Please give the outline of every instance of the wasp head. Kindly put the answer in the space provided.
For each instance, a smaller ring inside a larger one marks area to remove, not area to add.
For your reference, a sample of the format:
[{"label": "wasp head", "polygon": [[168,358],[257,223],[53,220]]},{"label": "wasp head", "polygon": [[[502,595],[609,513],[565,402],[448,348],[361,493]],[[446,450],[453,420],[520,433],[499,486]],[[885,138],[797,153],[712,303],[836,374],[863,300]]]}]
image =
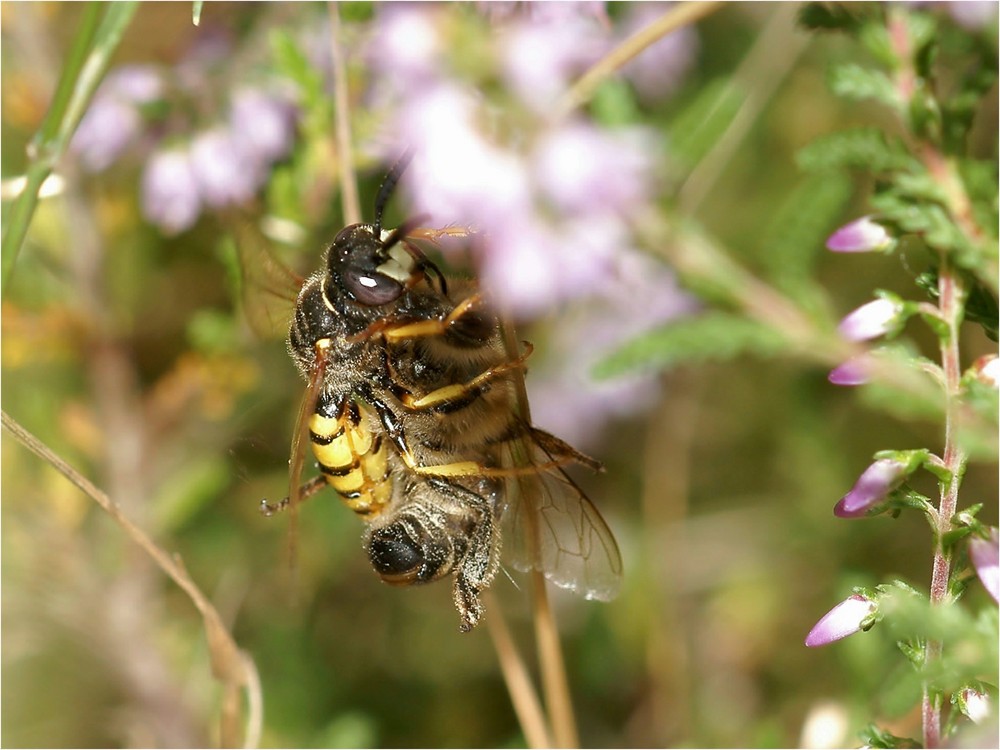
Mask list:
[{"label": "wasp head", "polygon": [[330,301],[346,296],[362,305],[374,307],[388,304],[401,297],[411,270],[398,262],[391,250],[398,240],[395,232],[383,239],[375,226],[368,224],[353,224],[341,230],[328,250],[327,261],[327,274],[324,285],[325,294]]}]

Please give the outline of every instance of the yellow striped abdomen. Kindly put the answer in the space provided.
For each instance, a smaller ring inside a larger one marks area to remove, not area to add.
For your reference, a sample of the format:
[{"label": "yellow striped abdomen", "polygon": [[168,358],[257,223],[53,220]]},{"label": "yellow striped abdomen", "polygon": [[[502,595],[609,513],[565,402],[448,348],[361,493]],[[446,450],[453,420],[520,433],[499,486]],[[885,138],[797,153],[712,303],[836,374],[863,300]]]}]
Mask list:
[{"label": "yellow striped abdomen", "polygon": [[380,514],[391,497],[392,485],[386,444],[381,434],[372,435],[368,412],[356,402],[346,399],[338,406],[331,398],[321,397],[309,422],[310,435],[313,451],[325,479],[341,496],[347,506],[367,520]]}]

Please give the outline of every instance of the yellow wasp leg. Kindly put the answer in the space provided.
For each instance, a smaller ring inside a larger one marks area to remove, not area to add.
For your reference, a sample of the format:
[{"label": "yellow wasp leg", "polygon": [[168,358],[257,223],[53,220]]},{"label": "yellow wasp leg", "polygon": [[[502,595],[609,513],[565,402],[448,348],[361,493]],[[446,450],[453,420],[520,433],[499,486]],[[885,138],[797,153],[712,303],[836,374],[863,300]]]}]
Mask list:
[{"label": "yellow wasp leg", "polygon": [[509,371],[522,368],[524,363],[533,351],[533,347],[529,342],[525,342],[526,350],[514,360],[492,367],[465,383],[459,383],[439,388],[419,397],[406,393],[401,398],[402,403],[409,408],[418,410],[433,407],[440,404],[459,399],[493,379]]},{"label": "yellow wasp leg", "polygon": [[401,451],[400,455],[403,461],[409,469],[424,476],[439,477],[507,477],[535,474],[551,469],[560,467],[575,462],[572,458],[561,458],[542,463],[519,467],[500,468],[496,467],[489,467],[475,461],[463,461],[446,464],[426,466],[418,463],[410,453]]},{"label": "yellow wasp leg", "polygon": [[482,302],[480,293],[475,293],[461,302],[443,319],[433,319],[404,324],[393,327],[388,327],[382,332],[387,341],[395,341],[428,336],[443,335],[452,324],[475,306]]}]

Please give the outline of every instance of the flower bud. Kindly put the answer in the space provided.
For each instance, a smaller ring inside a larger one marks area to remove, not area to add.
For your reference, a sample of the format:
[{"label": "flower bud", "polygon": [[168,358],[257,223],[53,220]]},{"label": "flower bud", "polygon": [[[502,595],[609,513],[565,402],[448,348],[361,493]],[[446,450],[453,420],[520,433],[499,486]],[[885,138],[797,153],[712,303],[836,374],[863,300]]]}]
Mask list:
[{"label": "flower bud", "polygon": [[959,692],[957,699],[957,703],[960,711],[974,723],[979,724],[983,723],[989,716],[991,711],[988,695],[972,688],[967,688]]},{"label": "flower bud", "polygon": [[819,620],[806,637],[805,642],[806,647],[818,647],[846,637],[859,631],[863,623],[877,608],[876,602],[858,594],[854,594],[838,604]]},{"label": "flower bud", "polygon": [[1000,539],[996,528],[992,528],[989,539],[974,536],[969,543],[969,557],[982,584],[994,599],[1000,602]]},{"label": "flower bud", "polygon": [[978,358],[973,364],[975,376],[982,383],[995,389],[1000,388],[1000,358],[993,354],[989,354]]},{"label": "flower bud", "polygon": [[849,359],[829,372],[828,377],[829,382],[835,385],[846,386],[853,386],[865,384],[869,381],[869,374],[867,364],[868,357],[864,355]]},{"label": "flower bud", "polygon": [[863,517],[871,509],[886,499],[889,493],[901,484],[907,473],[908,464],[892,459],[884,458],[876,461],[865,470],[852,488],[837,504],[834,509],[834,515],[843,518],[854,518]]},{"label": "flower bud", "polygon": [[890,249],[894,243],[893,239],[881,225],[872,220],[871,216],[865,216],[840,228],[829,237],[826,243],[827,248],[832,251],[849,253],[882,251]]},{"label": "flower bud", "polygon": [[879,298],[863,305],[847,315],[839,324],[838,330],[843,337],[850,341],[860,342],[879,337],[891,331],[896,326],[901,310],[901,304],[885,298]]}]

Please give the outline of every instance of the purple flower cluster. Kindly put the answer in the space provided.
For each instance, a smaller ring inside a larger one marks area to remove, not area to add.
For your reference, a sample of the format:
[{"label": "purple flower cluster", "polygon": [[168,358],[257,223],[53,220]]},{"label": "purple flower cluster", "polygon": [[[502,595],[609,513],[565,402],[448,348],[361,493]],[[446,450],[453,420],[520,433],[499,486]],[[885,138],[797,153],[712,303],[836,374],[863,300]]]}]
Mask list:
[{"label": "purple flower cluster", "polygon": [[132,146],[144,145],[145,161],[141,182],[141,205],[144,216],[167,233],[174,234],[190,228],[205,207],[218,208],[243,203],[253,197],[266,180],[271,166],[290,152],[295,133],[296,113],[293,94],[283,85],[243,86],[228,97],[228,106],[221,121],[216,114],[208,124],[192,123],[176,112],[191,109],[189,100],[204,99],[207,70],[224,60],[229,40],[217,35],[210,35],[173,68],[126,66],[111,72],[98,90],[70,145],[84,167],[92,171],[106,170]]},{"label": "purple flower cluster", "polygon": [[441,6],[382,6],[369,56],[382,97],[391,91],[393,115],[381,150],[389,156],[411,147],[417,156],[402,183],[416,213],[429,215],[431,224],[463,224],[475,230],[474,254],[483,288],[503,306],[523,316],[535,316],[561,302],[600,292],[605,280],[619,273],[622,259],[636,253],[628,218],[650,200],[659,145],[649,132],[636,128],[606,129],[580,118],[554,122],[548,116],[556,99],[580,73],[612,47],[617,38],[598,4],[557,3],[533,6],[524,14],[505,8],[490,48],[481,50],[483,68],[489,59],[512,101],[501,113],[473,87],[467,85],[450,69],[447,51],[452,48]]},{"label": "purple flower cluster", "polygon": [[227,120],[200,132],[186,143],[155,152],[146,164],[142,182],[142,203],[144,214],[167,233],[173,234],[191,228],[203,207],[218,208],[244,203],[252,198],[265,182],[271,166],[290,151],[295,133],[295,110],[290,97],[256,88],[244,88],[233,94]]},{"label": "purple flower cluster", "polygon": [[162,73],[157,67],[146,65],[129,65],[116,69],[108,74],[96,92],[70,143],[70,148],[78,157],[84,168],[93,172],[104,171],[129,148],[139,140],[143,130],[142,108],[162,99],[166,87]]}]

